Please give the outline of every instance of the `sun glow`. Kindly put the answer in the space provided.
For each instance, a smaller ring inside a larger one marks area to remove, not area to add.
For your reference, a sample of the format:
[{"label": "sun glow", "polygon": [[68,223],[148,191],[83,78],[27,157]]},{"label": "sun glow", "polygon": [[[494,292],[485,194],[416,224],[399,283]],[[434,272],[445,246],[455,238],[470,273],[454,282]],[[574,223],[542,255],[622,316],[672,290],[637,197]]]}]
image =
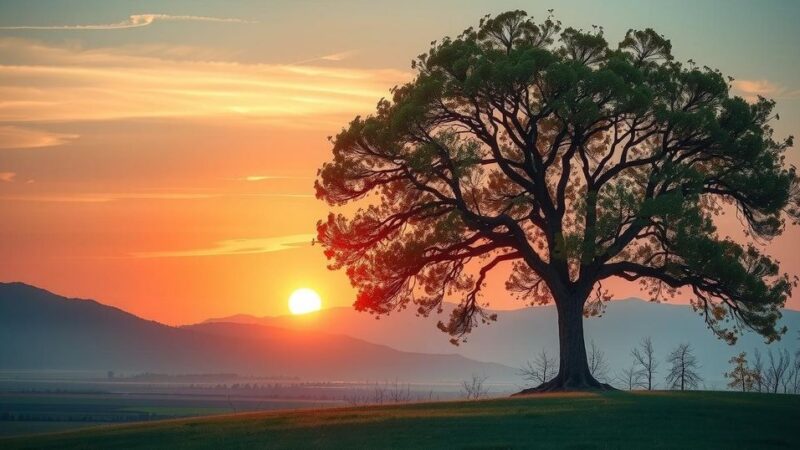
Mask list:
[{"label": "sun glow", "polygon": [[314,290],[307,288],[301,288],[294,291],[289,298],[288,305],[289,309],[292,314],[297,315],[318,311],[321,307],[321,298]]}]

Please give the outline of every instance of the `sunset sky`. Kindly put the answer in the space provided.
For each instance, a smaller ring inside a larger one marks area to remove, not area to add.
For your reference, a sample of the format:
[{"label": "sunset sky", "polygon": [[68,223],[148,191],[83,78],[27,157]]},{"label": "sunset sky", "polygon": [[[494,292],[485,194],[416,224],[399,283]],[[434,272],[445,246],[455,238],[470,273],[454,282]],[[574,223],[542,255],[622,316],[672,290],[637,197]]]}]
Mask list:
[{"label": "sunset sky", "polygon": [[[317,220],[326,216],[329,207],[314,198],[313,183],[317,168],[331,155],[327,139],[358,114],[368,114],[391,87],[411,78],[410,60],[443,36],[457,34],[485,14],[520,8],[539,18],[550,8],[567,27],[604,26],[608,41],[616,43],[628,29],[652,27],[670,39],[677,59],[717,68],[734,78],[735,93],[752,100],[757,94],[776,99],[780,121],[774,123],[777,137],[800,136],[800,35],[800,1],[656,1],[646,8],[638,1],[365,1],[170,1],[97,1],[0,2],[0,281],[23,281],[66,295],[97,299],[149,319],[177,325],[237,313],[267,315],[287,313],[287,297],[299,286],[318,290],[326,307],[352,304],[354,294],[344,273],[328,271],[320,246],[310,246]],[[793,226],[766,247],[790,274],[800,274],[800,227]],[[503,293],[501,278],[495,280],[491,305],[504,310],[523,306]],[[637,284],[613,283],[615,297],[640,296]],[[735,217],[721,224],[723,232],[738,236]],[[790,150],[789,162],[800,163],[798,147]],[[787,305],[800,310],[800,292]]]}]

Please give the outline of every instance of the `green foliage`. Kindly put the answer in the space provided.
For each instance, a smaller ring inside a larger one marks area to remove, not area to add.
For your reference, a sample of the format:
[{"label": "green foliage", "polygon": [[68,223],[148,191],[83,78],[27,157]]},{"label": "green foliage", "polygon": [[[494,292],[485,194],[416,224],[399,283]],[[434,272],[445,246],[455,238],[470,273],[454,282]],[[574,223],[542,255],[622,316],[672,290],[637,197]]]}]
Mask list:
[{"label": "green foliage", "polygon": [[518,293],[540,297],[544,288],[556,302],[583,302],[601,281],[612,276],[646,283],[656,299],[683,289],[719,337],[732,341],[740,329],[748,326],[773,341],[782,334],[774,323],[795,282],[755,246],[719,237],[714,222],[717,215],[737,213],[752,241],[768,240],[782,233],[786,218],[800,218],[800,183],[794,169],[783,161],[792,139],[776,140],[770,127],[775,103],[762,98],[752,103],[731,95],[727,80],[719,71],[677,63],[671,55],[671,42],[651,29],[629,31],[618,45],[610,46],[599,26],[587,31],[562,26],[550,16],[539,23],[520,10],[482,18],[477,28],[437,41],[413,62],[416,79],[393,90],[391,100],[381,100],[373,116],[357,118],[334,139],[333,160],[322,167],[316,186],[318,197],[335,206],[362,200],[364,207],[351,216],[336,215],[318,224],[318,235],[334,268],[344,268],[359,291],[356,308],[384,313],[415,302],[423,313],[439,308],[445,297],[462,302],[444,330],[460,338],[484,318],[481,292],[487,273],[503,263],[514,263],[515,271],[507,285]]},{"label": "green foliage", "polygon": [[728,387],[734,390],[738,390],[744,392],[748,392],[752,390],[756,379],[760,375],[749,368],[747,361],[745,352],[742,352],[728,360],[732,366],[732,370],[724,374],[729,380]]}]

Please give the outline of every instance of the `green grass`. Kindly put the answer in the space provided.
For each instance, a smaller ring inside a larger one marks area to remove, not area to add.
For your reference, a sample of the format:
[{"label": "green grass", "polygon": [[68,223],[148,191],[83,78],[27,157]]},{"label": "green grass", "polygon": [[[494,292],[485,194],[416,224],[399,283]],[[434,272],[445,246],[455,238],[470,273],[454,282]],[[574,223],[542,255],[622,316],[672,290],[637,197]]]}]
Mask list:
[{"label": "green grass", "polygon": [[88,425],[132,423],[143,421],[151,421],[218,414],[229,414],[236,411],[273,410],[286,410],[291,408],[310,407],[316,405],[305,400],[289,400],[237,397],[232,399],[219,396],[187,395],[158,395],[103,393],[92,394],[74,393],[10,392],[12,393],[0,393],[0,438],[18,435],[50,431],[63,431]]},{"label": "green grass", "polygon": [[210,448],[371,448],[380,447],[403,448],[649,448],[800,448],[800,400],[799,396],[708,392],[677,393],[673,392],[634,393],[617,392],[599,395],[591,394],[556,395],[471,402],[447,402],[283,412],[270,412],[195,418],[127,425],[98,427],[69,432],[0,440],[0,448],[103,448]]}]

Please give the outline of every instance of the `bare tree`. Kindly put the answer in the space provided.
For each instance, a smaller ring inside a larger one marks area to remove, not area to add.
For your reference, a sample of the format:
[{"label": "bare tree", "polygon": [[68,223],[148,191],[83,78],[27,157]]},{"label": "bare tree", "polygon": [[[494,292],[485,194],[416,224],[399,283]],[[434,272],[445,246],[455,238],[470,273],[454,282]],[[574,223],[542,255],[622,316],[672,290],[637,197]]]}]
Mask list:
[{"label": "bare tree", "polygon": [[795,359],[794,359],[791,387],[791,393],[796,394],[800,394],[800,349],[795,354]]},{"label": "bare tree", "polygon": [[462,382],[462,395],[468,400],[476,400],[484,397],[488,394],[488,389],[484,385],[489,376],[485,376],[477,375],[473,374],[470,379]]},{"label": "bare tree", "polygon": [[[793,368],[792,385],[792,394],[800,394],[800,347],[795,351]],[[800,331],[798,331],[798,340],[800,340]]]},{"label": "bare tree", "polygon": [[765,388],[764,371],[763,360],[762,362],[761,352],[756,348],[754,351],[754,361],[753,366],[750,370],[753,377],[753,384],[757,392],[762,392]]},{"label": "bare tree", "polygon": [[542,349],[540,353],[536,355],[533,361],[527,361],[523,367],[519,371],[520,375],[527,381],[529,381],[537,385],[539,385],[548,381],[553,377],[558,369],[558,365],[556,359],[549,356],[546,350]]},{"label": "bare tree", "polygon": [[654,386],[653,382],[653,378],[658,366],[658,362],[655,360],[652,340],[649,336],[642,339],[639,347],[632,350],[632,355],[635,361],[635,364],[639,366],[639,370],[643,380],[643,386],[648,390],[652,390]]},{"label": "bare tree", "polygon": [[366,404],[370,403],[369,394],[365,392],[360,389],[355,389],[349,393],[344,395],[343,400],[352,406],[357,406],[362,404]]},{"label": "bare tree", "polygon": [[637,368],[635,364],[632,364],[630,367],[623,369],[617,377],[620,384],[624,386],[628,390],[632,390],[635,388],[643,387],[642,378],[642,374],[641,370]]},{"label": "bare tree", "polygon": [[590,347],[588,357],[588,362],[591,375],[597,380],[604,383],[607,382],[608,376],[608,367],[604,352],[597,347],[593,339],[590,343]]},{"label": "bare tree", "polygon": [[381,385],[376,381],[374,388],[372,403],[377,404],[383,404],[385,400],[387,391],[387,387],[385,384]]},{"label": "bare tree", "polygon": [[411,397],[410,384],[403,385],[399,384],[397,380],[395,380],[393,387],[387,390],[388,394],[388,398],[394,403],[401,403],[410,401]]},{"label": "bare tree", "polygon": [[767,367],[765,375],[765,383],[767,390],[776,393],[783,383],[790,365],[790,360],[789,353],[787,349],[780,350],[776,351],[777,357],[773,352],[771,348],[768,353],[769,366]]},{"label": "bare tree", "polygon": [[669,372],[666,377],[666,383],[673,389],[679,388],[681,391],[697,388],[702,380],[702,378],[697,371],[699,364],[689,343],[679,345],[668,355],[667,362],[671,365]]},{"label": "bare tree", "polygon": [[781,383],[784,394],[789,394],[794,393],[794,381],[796,377],[796,368],[794,364],[790,362],[787,370],[783,378]]},{"label": "bare tree", "polygon": [[748,367],[745,351],[730,358],[729,363],[733,365],[733,369],[729,372],[724,373],[724,376],[730,380],[728,386],[733,389],[740,390],[743,392],[751,391],[753,387],[754,379],[752,371]]}]

